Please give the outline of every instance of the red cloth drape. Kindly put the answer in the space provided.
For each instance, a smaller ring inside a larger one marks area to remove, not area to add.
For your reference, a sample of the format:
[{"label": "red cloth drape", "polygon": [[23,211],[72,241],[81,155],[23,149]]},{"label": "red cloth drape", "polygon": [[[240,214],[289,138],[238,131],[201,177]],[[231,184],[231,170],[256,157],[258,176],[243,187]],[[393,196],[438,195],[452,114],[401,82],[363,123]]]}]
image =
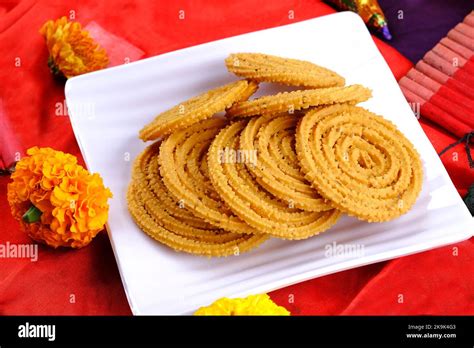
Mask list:
[{"label": "red cloth drape", "polygon": [[[72,14],[84,25],[94,21],[107,31],[126,41],[149,56],[221,38],[320,16],[334,12],[330,7],[320,2],[291,0],[254,2],[249,0],[212,2],[106,0],[56,1],[12,0],[0,5],[0,128],[9,127],[9,133],[1,131],[3,143],[9,144],[13,151],[22,154],[30,146],[48,146],[80,156],[68,117],[56,115],[57,103],[64,103],[63,85],[52,78],[46,65],[47,51],[38,30],[46,20]],[[415,255],[351,270],[309,281],[272,292],[271,298],[298,314],[474,314],[474,247],[471,240],[455,245]],[[113,315],[130,313],[107,235],[102,232],[91,245],[81,250],[54,250],[40,245],[38,262],[21,259],[0,259],[0,314],[96,314]],[[30,243],[10,214],[6,198],[7,177],[0,177],[0,243]],[[397,79],[405,74],[413,64],[388,45],[375,40]],[[458,162],[444,160],[456,185],[463,191],[474,180],[472,174],[466,175],[465,156],[460,145]],[[422,124],[437,150],[454,141],[452,137],[432,124]],[[0,153],[8,151],[3,144]]]}]

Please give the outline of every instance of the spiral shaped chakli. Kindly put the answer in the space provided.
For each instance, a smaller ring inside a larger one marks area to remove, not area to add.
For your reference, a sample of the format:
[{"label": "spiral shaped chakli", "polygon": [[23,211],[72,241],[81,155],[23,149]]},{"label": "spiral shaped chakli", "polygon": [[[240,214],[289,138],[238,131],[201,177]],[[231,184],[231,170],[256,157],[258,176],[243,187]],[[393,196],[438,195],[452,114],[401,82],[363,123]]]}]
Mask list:
[{"label": "spiral shaped chakli", "polygon": [[164,185],[177,202],[182,202],[191,213],[212,225],[232,232],[252,234],[256,232],[254,228],[245,223],[228,208],[209,180],[209,172],[206,166],[198,166],[195,160],[189,160],[195,155],[199,162],[205,161],[207,151],[210,144],[219,131],[227,122],[223,119],[214,118],[201,122],[183,130],[175,132],[162,142],[159,159],[160,171]]},{"label": "spiral shaped chakli", "polygon": [[143,153],[138,156],[134,164],[132,179],[127,194],[128,208],[135,222],[143,231],[156,240],[178,251],[207,256],[225,256],[239,254],[249,250],[259,245],[267,238],[263,235],[237,234],[217,228],[196,217],[184,207],[179,206],[168,193],[161,179],[158,166],[159,141],[145,149]]},{"label": "spiral shaped chakli", "polygon": [[229,55],[225,62],[228,70],[238,76],[254,80],[260,82],[273,82],[288,85],[318,88],[323,87],[344,86],[345,82],[344,78],[333,71],[310,62],[301,60],[278,57],[270,55],[254,53],[238,53]]},{"label": "spiral shaped chakli", "polygon": [[296,131],[296,146],[297,154],[306,177],[323,197],[331,201],[333,206],[348,214],[370,222],[379,222],[391,220],[407,212],[414,204],[421,190],[423,177],[422,165],[418,154],[411,143],[391,122],[360,107],[345,105],[336,105],[310,111],[301,119]]},{"label": "spiral shaped chakli", "polygon": [[183,102],[164,112],[156,116],[154,120],[142,128],[139,134],[140,138],[144,141],[157,139],[178,130],[183,129],[202,120],[210,118],[215,114],[230,107],[236,102],[248,99],[258,88],[257,83],[251,81],[241,80],[208,91],[200,95]]},{"label": "spiral shaped chakli", "polygon": [[236,102],[231,108],[227,110],[228,117],[247,117],[259,115],[274,115],[286,112],[293,112],[299,110],[304,110],[311,107],[341,103],[356,104],[368,100],[371,96],[371,90],[361,85],[350,85],[352,86],[323,88],[293,91],[279,93],[275,95],[265,96],[251,100]]},{"label": "spiral shaped chakli", "polygon": [[324,199],[304,176],[299,163],[294,146],[296,126],[299,118],[294,115],[283,114],[277,117],[257,117],[250,120],[240,136],[240,149],[247,152],[258,154],[256,163],[247,163],[247,168],[255,177],[257,182],[270,193],[281,200],[301,210],[319,212],[333,209],[330,203]]},{"label": "spiral shaped chakli", "polygon": [[[215,138],[208,151],[208,160],[209,174],[213,185],[221,197],[231,210],[244,221],[258,231],[277,237],[285,239],[304,239],[317,234],[326,230],[338,220],[340,213],[334,209],[322,212],[308,212],[292,207],[276,198],[259,185],[248,170],[244,161],[222,161],[221,151],[239,151],[239,140],[241,133],[247,125],[247,120],[242,120],[231,124],[221,131]],[[234,159],[243,157],[238,155],[229,158]]]}]

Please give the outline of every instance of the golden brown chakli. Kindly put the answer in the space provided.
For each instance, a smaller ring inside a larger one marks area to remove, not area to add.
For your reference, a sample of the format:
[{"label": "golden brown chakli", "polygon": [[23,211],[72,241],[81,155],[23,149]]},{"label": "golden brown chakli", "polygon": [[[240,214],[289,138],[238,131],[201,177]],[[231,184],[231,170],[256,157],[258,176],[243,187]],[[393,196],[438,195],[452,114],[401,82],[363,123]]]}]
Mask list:
[{"label": "golden brown chakli", "polygon": [[[160,114],[139,132],[143,141],[154,140],[135,161],[127,197],[129,210],[137,225],[151,237],[175,250],[209,257],[237,255],[258,246],[270,237],[293,240],[309,238],[327,230],[345,213],[370,222],[388,221],[406,213],[414,204],[421,190],[423,174],[420,158],[413,146],[391,122],[355,105],[370,98],[372,91],[360,85],[344,86],[344,79],[336,73],[308,62],[259,54],[232,54],[225,60],[229,71],[248,79],[234,82],[202,94]],[[248,100],[257,89],[259,82],[271,82],[311,88]],[[214,116],[225,109],[228,118]]]}]

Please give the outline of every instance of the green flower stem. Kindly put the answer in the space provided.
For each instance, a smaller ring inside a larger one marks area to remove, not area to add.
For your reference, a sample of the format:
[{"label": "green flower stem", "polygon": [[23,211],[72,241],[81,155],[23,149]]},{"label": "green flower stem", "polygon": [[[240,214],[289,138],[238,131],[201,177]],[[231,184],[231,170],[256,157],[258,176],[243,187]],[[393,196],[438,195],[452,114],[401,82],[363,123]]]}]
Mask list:
[{"label": "green flower stem", "polygon": [[50,69],[50,70],[54,77],[60,81],[63,81],[67,80],[67,79],[59,68],[55,63],[52,57],[50,56],[48,59],[48,66]]},{"label": "green flower stem", "polygon": [[40,217],[41,217],[42,213],[39,209],[32,204],[31,206],[25,213],[22,217],[23,221],[27,223],[33,223],[39,221]]}]

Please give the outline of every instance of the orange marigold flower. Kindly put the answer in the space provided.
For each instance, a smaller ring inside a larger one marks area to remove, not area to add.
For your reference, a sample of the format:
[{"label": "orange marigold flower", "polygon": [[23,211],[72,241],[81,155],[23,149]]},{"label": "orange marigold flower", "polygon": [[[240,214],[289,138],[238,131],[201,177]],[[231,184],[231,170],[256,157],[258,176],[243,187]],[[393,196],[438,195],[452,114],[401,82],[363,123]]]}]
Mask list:
[{"label": "orange marigold flower", "polygon": [[231,316],[260,315],[278,315],[287,316],[291,313],[283,307],[275,304],[267,294],[261,294],[259,295],[252,295],[245,298],[234,298],[236,299],[223,298],[219,299],[209,306],[198,309],[194,314],[197,315],[208,315]]},{"label": "orange marigold flower", "polygon": [[[18,220],[31,238],[54,247],[65,246],[76,248],[80,248],[87,245],[103,228],[108,216],[108,199],[112,197],[111,191],[104,187],[101,177],[97,174],[90,174],[87,170],[77,163],[77,157],[49,148],[34,147],[27,150],[28,156],[23,158],[17,163],[15,171],[11,176],[12,182],[8,184],[8,200],[14,218]],[[25,221],[25,217],[32,208],[41,215],[38,221],[29,222]]]},{"label": "orange marigold flower", "polygon": [[69,22],[65,16],[55,21],[49,20],[43,25],[40,32],[45,38],[49,53],[48,65],[49,65],[53,74],[58,75],[63,74],[66,78],[102,69],[108,65],[109,61],[106,51],[96,42],[92,38],[87,31],[83,30],[80,23],[76,22]]}]

